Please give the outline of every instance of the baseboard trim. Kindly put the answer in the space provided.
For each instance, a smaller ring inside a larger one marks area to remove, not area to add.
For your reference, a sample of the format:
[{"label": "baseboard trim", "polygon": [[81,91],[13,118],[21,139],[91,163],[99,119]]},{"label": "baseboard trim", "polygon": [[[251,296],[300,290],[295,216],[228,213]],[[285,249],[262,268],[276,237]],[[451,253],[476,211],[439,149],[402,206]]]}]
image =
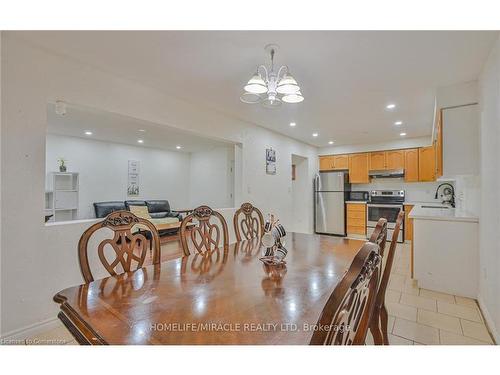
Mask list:
[{"label": "baseboard trim", "polygon": [[8,332],[5,334],[0,336],[0,342],[4,344],[9,344],[10,341],[12,344],[19,343],[25,340],[38,335],[49,330],[54,329],[61,325],[59,318],[55,317],[36,323]]},{"label": "baseboard trim", "polygon": [[478,298],[479,308],[480,306],[481,311],[488,329],[491,334],[496,345],[500,345],[500,337],[493,320],[491,316],[481,295],[479,295]]}]

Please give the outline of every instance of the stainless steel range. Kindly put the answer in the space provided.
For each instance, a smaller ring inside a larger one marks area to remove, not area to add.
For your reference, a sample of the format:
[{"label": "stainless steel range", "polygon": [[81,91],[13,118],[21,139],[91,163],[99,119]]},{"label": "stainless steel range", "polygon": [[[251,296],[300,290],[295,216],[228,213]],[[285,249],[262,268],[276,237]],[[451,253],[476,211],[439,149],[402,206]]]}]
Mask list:
[{"label": "stainless steel range", "polygon": [[[388,228],[387,240],[392,240],[393,232],[399,212],[404,209],[405,194],[404,190],[373,190],[370,195],[371,195],[370,203],[367,204],[367,235],[370,237],[379,219],[384,218],[387,220]],[[404,224],[403,222],[396,242],[404,242]]]}]

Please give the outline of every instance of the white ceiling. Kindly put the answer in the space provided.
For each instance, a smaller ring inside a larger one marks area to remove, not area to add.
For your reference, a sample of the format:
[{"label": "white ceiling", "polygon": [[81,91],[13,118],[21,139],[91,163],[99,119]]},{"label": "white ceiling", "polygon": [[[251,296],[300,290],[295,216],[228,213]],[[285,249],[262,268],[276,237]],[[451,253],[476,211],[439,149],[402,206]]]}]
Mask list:
[{"label": "white ceiling", "polygon": [[[48,104],[47,111],[47,133],[54,134],[79,137],[87,139],[126,144],[135,146],[161,149],[179,152],[193,152],[206,151],[218,147],[229,146],[229,143],[198,136],[178,129],[159,125],[130,117],[104,111],[72,105],[66,105],[66,115],[56,115],[54,104]],[[92,132],[90,136],[85,134],[86,130]],[[137,143],[139,139],[143,140],[143,144]],[[175,146],[183,147],[179,150]]]},{"label": "white ceiling", "polygon": [[[362,31],[171,31],[46,31],[40,32],[16,32],[19,36],[45,48],[99,68],[135,80],[191,102],[196,105],[203,105],[290,136],[316,146],[326,146],[329,140],[335,140],[337,145],[380,142],[399,138],[399,132],[404,131],[411,137],[431,135],[434,99],[437,87],[476,79],[498,33],[466,31]],[[272,110],[239,102],[242,87],[252,74],[258,64],[269,62],[263,48],[268,42],[281,45],[275,62],[288,65],[301,86],[306,101],[296,105],[285,104],[280,108]],[[384,106],[390,102],[398,104],[395,111],[387,112]],[[393,124],[397,119],[405,122],[401,128],[396,128]],[[291,121],[298,123],[294,129],[288,126]],[[317,131],[320,135],[316,139],[310,135]]]}]

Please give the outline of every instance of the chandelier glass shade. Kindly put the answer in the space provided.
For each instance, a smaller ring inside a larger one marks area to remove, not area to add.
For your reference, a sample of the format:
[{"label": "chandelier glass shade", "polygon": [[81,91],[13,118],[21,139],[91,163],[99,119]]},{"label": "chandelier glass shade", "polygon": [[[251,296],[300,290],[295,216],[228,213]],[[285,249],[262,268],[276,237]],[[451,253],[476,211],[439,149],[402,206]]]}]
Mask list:
[{"label": "chandelier glass shade", "polygon": [[260,65],[257,70],[244,87],[245,92],[241,95],[240,100],[245,103],[251,104],[260,103],[267,108],[275,108],[280,106],[282,102],[294,104],[302,102],[304,98],[300,90],[298,83],[290,73],[288,67],[283,65],[276,71],[274,65],[274,57],[277,46],[272,45],[266,47],[271,56],[271,64],[269,69],[264,65]]}]

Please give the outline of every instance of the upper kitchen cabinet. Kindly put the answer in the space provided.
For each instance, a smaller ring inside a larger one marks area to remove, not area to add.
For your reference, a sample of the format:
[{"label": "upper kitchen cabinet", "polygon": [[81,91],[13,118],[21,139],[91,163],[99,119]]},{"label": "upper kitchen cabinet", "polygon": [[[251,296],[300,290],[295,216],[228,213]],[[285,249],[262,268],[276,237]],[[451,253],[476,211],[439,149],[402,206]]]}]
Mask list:
[{"label": "upper kitchen cabinet", "polygon": [[369,155],[369,169],[372,170],[385,170],[386,168],[386,153],[385,151],[381,151],[379,152],[371,152]]},{"label": "upper kitchen cabinet", "polygon": [[333,157],[334,169],[339,170],[345,170],[349,168],[349,160],[348,155],[334,155]]},{"label": "upper kitchen cabinet", "polygon": [[436,163],[435,148],[435,144],[431,145],[433,146],[423,147],[419,148],[419,153],[418,157],[419,161],[419,169],[418,173],[419,177],[419,181],[425,182],[428,181],[436,181]]},{"label": "upper kitchen cabinet", "polygon": [[385,170],[400,169],[404,169],[405,165],[405,154],[403,150],[393,150],[389,151],[383,151],[371,152],[369,158],[369,170]]},{"label": "upper kitchen cabinet", "polygon": [[436,177],[438,178],[443,175],[443,140],[442,125],[443,111],[439,110],[437,113],[437,121],[435,129],[436,152],[435,157],[436,155]]},{"label": "upper kitchen cabinet", "polygon": [[348,155],[331,155],[329,156],[320,156],[319,159],[320,166],[319,167],[320,171],[339,170],[345,170],[349,168],[348,161]]},{"label": "upper kitchen cabinet", "polygon": [[369,153],[360,153],[358,154],[353,154],[349,155],[349,181],[352,183],[369,183],[369,176],[368,172],[369,168]]},{"label": "upper kitchen cabinet", "polygon": [[333,170],[334,168],[334,157],[332,156],[320,156],[319,159],[319,169],[320,171],[324,171]]},{"label": "upper kitchen cabinet", "polygon": [[405,175],[405,182],[419,182],[419,149],[406,149],[405,152],[405,159],[404,163]]},{"label": "upper kitchen cabinet", "polygon": [[395,169],[404,169],[405,167],[405,151],[403,150],[394,150],[390,151],[386,151],[386,168],[390,170]]}]

